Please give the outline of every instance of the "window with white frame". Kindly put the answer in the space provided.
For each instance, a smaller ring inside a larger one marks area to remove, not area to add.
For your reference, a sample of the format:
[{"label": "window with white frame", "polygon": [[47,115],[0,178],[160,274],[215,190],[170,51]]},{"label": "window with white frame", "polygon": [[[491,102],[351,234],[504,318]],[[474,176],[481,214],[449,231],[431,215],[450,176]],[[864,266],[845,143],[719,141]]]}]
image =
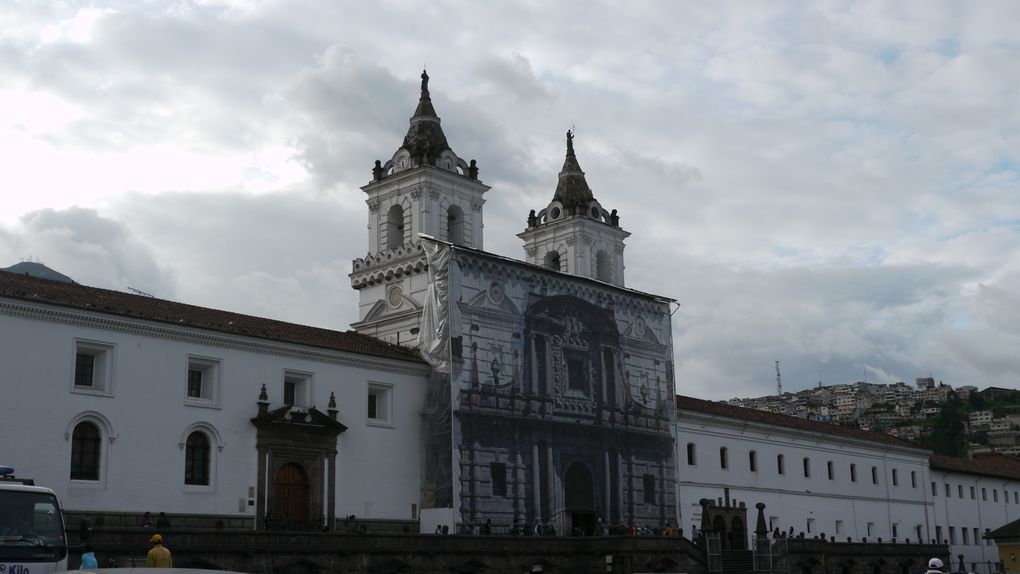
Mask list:
[{"label": "window with white frame", "polygon": [[75,340],[72,391],[84,393],[107,395],[112,395],[113,389],[113,356],[114,348],[112,344],[93,341]]},{"label": "window with white frame", "polygon": [[186,392],[186,402],[191,405],[208,406],[214,406],[219,404],[220,368],[220,361],[212,358],[189,356],[187,367]]},{"label": "window with white frame", "polygon": [[393,422],[392,416],[393,386],[379,383],[369,383],[368,388],[367,416],[368,424],[379,426],[392,426]]},{"label": "window with white frame", "polygon": [[283,404],[296,407],[306,407],[311,406],[310,404],[312,393],[312,375],[308,373],[288,370],[284,372],[283,383]]},{"label": "window with white frame", "polygon": [[185,451],[185,485],[209,486],[210,482],[211,450],[209,438],[204,432],[197,430],[190,433],[186,440]]}]

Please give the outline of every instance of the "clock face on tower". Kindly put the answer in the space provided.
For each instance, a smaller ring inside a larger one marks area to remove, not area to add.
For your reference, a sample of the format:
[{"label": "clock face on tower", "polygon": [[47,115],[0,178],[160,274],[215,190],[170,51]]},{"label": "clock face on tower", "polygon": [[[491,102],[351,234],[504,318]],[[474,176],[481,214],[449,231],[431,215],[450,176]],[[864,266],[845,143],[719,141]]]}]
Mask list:
[{"label": "clock face on tower", "polygon": [[388,300],[389,304],[393,307],[399,307],[402,302],[402,297],[403,295],[401,287],[395,286],[390,289],[388,296]]}]

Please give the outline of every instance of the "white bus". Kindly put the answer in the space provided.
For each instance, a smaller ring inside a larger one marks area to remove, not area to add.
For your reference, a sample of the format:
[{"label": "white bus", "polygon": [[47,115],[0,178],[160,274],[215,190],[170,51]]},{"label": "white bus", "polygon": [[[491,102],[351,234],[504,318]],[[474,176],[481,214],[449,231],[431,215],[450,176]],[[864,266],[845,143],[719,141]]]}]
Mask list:
[{"label": "white bus", "polygon": [[67,569],[67,543],[61,509],[57,498],[51,489],[34,486],[32,480],[15,478],[11,467],[0,466],[0,574],[49,574]]}]

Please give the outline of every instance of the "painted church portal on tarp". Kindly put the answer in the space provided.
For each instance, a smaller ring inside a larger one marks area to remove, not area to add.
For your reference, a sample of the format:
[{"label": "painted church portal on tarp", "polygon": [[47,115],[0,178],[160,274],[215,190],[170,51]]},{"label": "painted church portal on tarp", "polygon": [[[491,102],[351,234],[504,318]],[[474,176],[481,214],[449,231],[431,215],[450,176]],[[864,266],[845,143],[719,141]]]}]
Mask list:
[{"label": "painted church portal on tarp", "polygon": [[430,283],[422,318],[422,351],[435,368],[425,415],[425,484],[433,504],[448,503],[460,531],[473,530],[489,520],[495,528],[534,527],[537,521],[546,533],[594,533],[613,524],[635,523],[657,528],[676,521],[677,504],[674,456],[675,414],[669,300],[426,238]]}]

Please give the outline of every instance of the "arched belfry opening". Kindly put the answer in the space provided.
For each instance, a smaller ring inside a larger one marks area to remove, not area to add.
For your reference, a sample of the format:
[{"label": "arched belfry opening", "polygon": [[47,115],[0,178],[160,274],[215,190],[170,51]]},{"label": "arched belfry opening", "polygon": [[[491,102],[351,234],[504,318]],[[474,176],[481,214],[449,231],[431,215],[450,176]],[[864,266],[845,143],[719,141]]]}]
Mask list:
[{"label": "arched belfry opening", "polygon": [[447,211],[447,240],[451,243],[458,245],[464,245],[464,214],[462,209],[456,205],[451,205]]},{"label": "arched belfry opening", "polygon": [[554,251],[550,251],[546,253],[544,260],[544,267],[553,270],[558,271],[562,271],[561,267],[560,256],[558,252]]},{"label": "arched belfry opening", "polygon": [[393,249],[400,247],[404,242],[404,209],[399,205],[392,205],[387,214],[387,249]]},{"label": "arched belfry opening", "polygon": [[611,275],[610,258],[607,252],[603,250],[597,251],[596,260],[596,278],[601,281],[606,282],[611,282]]}]

